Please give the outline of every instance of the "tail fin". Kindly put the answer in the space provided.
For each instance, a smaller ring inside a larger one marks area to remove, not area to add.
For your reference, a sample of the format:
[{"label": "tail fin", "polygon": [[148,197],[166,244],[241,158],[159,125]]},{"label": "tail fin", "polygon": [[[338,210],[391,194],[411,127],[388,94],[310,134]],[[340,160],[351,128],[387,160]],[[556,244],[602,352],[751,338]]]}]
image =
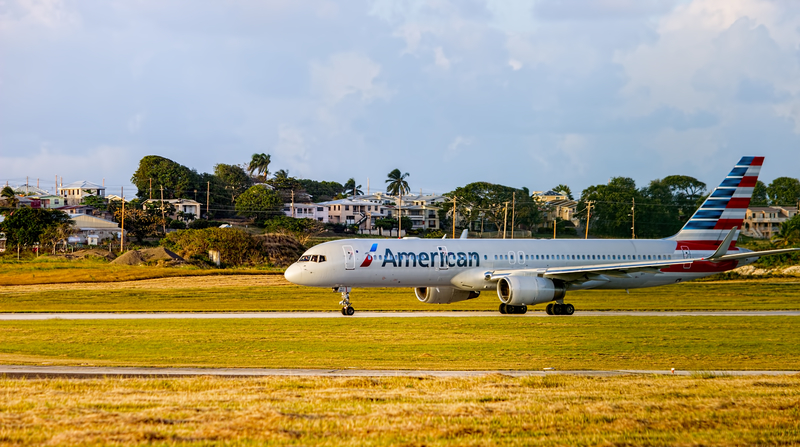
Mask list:
[{"label": "tail fin", "polygon": [[[668,239],[679,241],[679,245],[697,249],[715,249],[725,238],[733,227],[742,228],[742,224],[765,157],[746,156],[741,159],[722,182],[709,196],[679,232]],[[738,229],[731,245],[732,249],[739,234]]]}]

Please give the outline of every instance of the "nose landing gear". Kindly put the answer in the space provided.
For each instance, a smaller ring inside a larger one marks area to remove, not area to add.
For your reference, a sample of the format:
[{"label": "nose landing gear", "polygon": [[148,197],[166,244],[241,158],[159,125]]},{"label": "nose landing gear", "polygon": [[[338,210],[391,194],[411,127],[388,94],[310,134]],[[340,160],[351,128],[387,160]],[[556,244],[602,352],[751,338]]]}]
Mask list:
[{"label": "nose landing gear", "polygon": [[349,293],[351,289],[350,287],[341,287],[338,289],[341,293],[342,299],[339,303],[342,307],[341,311],[342,315],[349,316],[354,315],[355,311],[351,304],[350,300]]}]

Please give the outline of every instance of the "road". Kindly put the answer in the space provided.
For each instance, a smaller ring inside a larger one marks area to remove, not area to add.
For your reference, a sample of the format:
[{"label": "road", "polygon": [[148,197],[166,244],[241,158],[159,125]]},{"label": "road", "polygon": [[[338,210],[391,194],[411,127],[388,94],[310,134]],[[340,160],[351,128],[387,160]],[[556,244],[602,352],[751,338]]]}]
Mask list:
[{"label": "road", "polygon": [[354,316],[346,317],[335,311],[317,312],[263,312],[177,313],[173,312],[145,313],[0,313],[0,321],[49,320],[53,319],[74,320],[118,320],[141,319],[281,319],[304,318],[409,318],[432,317],[486,317],[509,318],[563,318],[586,317],[652,316],[663,317],[715,317],[736,316],[759,317],[782,316],[800,316],[800,311],[796,310],[786,311],[576,311],[573,316],[549,316],[542,312],[530,312],[524,315],[502,315],[497,312],[457,311],[427,312],[357,312]]},{"label": "road", "polygon": [[251,368],[165,368],[119,367],[51,366],[0,365],[0,376],[13,377],[40,378],[51,377],[74,378],[121,377],[188,377],[199,376],[244,377],[292,376],[297,377],[471,377],[499,374],[515,377],[558,375],[593,376],[605,377],[636,374],[641,375],[665,375],[688,376],[695,374],[710,374],[734,376],[775,375],[791,375],[800,373],[796,371],[691,371],[647,370],[574,371],[536,370],[459,371],[423,370],[374,370],[352,369],[345,370],[317,369],[273,369]]}]

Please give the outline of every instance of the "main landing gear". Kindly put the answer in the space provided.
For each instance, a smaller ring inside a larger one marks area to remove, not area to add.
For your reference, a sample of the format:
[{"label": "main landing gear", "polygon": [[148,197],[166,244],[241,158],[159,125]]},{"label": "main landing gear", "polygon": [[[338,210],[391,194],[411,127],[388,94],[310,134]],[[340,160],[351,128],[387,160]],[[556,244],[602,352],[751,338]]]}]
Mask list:
[{"label": "main landing gear", "polygon": [[354,315],[355,311],[351,304],[349,296],[350,287],[342,287],[338,289],[341,291],[342,299],[339,304],[342,306],[341,313],[346,316],[350,316]]},{"label": "main landing gear", "polygon": [[561,303],[555,302],[557,303],[549,303],[546,307],[546,313],[549,315],[573,315],[575,310],[573,304],[567,304]]},{"label": "main landing gear", "polygon": [[527,311],[527,306],[525,305],[518,306],[512,305],[508,305],[504,303],[501,303],[499,309],[501,314],[525,314]]}]

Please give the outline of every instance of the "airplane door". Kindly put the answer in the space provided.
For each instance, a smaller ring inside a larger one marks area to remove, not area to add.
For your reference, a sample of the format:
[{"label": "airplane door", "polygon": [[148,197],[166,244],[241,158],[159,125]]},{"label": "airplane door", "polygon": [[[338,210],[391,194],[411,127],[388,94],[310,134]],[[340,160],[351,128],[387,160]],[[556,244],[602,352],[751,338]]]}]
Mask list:
[{"label": "airplane door", "polygon": [[515,264],[515,252],[511,251],[508,252],[509,259],[509,263],[511,264]]},{"label": "airplane door", "polygon": [[523,251],[518,251],[517,254],[518,258],[518,263],[521,264],[527,264],[525,261],[525,256]]},{"label": "airplane door", "polygon": [[346,270],[355,270],[355,253],[352,246],[346,245],[342,247],[344,252],[345,260],[345,266]]},{"label": "airplane door", "polygon": [[436,266],[437,270],[448,270],[448,258],[447,260],[448,252],[446,246],[438,246],[437,248],[439,253],[440,259]]},{"label": "airplane door", "polygon": [[[684,259],[689,259],[691,258],[691,254],[690,250],[688,246],[682,246],[681,249],[683,256]],[[685,270],[686,269],[690,269],[691,267],[691,263],[687,264],[683,264]]]}]

